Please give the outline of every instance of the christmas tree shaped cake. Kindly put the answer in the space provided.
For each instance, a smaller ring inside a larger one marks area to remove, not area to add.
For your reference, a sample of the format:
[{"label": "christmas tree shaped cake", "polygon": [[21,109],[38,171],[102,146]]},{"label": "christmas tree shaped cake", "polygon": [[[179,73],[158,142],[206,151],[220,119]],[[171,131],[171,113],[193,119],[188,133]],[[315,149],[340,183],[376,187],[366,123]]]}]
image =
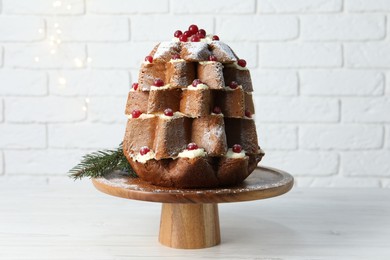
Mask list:
[{"label": "christmas tree shaped cake", "polygon": [[146,58],[140,69],[138,83],[134,83],[129,93],[125,112],[128,118],[123,145],[124,153],[132,167],[140,178],[154,185],[183,188],[205,188],[229,186],[240,183],[253,171],[264,154],[258,145],[255,123],[252,117],[255,111],[252,96],[253,89],[249,70],[247,69],[245,60],[239,59],[229,46],[220,41],[217,35],[206,35],[206,32],[192,24],[187,32],[175,31],[173,41],[159,43]]}]

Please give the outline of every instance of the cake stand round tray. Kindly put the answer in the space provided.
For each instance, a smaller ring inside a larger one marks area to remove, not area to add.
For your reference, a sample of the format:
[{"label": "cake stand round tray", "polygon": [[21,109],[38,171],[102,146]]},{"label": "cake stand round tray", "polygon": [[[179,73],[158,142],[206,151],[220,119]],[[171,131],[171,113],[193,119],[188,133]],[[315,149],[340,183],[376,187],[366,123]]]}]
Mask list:
[{"label": "cake stand round tray", "polygon": [[114,172],[107,175],[103,178],[98,178],[92,179],[94,186],[100,191],[110,195],[130,199],[163,203],[162,207],[159,237],[159,242],[164,245],[175,248],[189,249],[204,248],[214,246],[220,244],[220,233],[218,209],[218,203],[237,202],[256,200],[274,197],[286,193],[292,188],[294,180],[291,175],[283,171],[271,168],[263,167],[258,167],[242,184],[235,186],[223,188],[203,189],[186,189],[168,188],[151,185],[138,178],[132,178],[124,175],[120,172]]}]

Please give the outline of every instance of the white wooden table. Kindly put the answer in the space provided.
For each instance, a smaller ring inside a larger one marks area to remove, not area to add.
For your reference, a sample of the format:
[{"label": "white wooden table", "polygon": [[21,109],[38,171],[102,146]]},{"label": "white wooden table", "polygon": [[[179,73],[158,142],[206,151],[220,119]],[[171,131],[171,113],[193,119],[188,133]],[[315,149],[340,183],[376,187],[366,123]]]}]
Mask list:
[{"label": "white wooden table", "polygon": [[390,259],[390,190],[368,189],[295,189],[280,197],[258,201],[227,204],[219,204],[222,241],[221,245],[207,249],[195,250],[181,250],[168,248],[160,245],[157,240],[159,226],[160,204],[122,199],[103,194],[94,189],[89,180],[80,181],[65,180],[53,182],[47,185],[40,184],[14,183],[0,182],[0,260],[27,259],[47,260],[60,259],[151,259],[346,259]]}]

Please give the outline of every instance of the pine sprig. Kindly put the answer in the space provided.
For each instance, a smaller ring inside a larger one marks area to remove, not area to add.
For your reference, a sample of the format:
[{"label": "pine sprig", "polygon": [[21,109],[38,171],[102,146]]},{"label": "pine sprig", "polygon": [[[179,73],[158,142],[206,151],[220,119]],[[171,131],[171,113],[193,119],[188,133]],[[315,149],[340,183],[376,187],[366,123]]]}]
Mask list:
[{"label": "pine sprig", "polygon": [[113,171],[118,170],[126,172],[133,177],[137,177],[136,173],[134,172],[123,153],[122,142],[117,149],[113,150],[105,150],[99,151],[84,155],[80,163],[74,167],[69,171],[69,177],[75,179],[80,179],[85,177],[94,178],[103,177],[107,174]]}]

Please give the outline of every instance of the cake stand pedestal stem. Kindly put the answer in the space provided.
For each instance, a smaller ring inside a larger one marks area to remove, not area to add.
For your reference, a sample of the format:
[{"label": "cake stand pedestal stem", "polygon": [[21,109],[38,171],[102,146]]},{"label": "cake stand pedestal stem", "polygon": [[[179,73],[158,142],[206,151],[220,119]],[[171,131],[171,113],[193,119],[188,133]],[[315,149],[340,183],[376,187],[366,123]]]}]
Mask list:
[{"label": "cake stand pedestal stem", "polygon": [[171,203],[163,203],[162,207],[159,238],[159,242],[164,245],[170,247],[184,249],[194,249],[211,247],[220,244],[220,231],[218,209],[218,204],[214,203],[204,204],[193,204]]}]

